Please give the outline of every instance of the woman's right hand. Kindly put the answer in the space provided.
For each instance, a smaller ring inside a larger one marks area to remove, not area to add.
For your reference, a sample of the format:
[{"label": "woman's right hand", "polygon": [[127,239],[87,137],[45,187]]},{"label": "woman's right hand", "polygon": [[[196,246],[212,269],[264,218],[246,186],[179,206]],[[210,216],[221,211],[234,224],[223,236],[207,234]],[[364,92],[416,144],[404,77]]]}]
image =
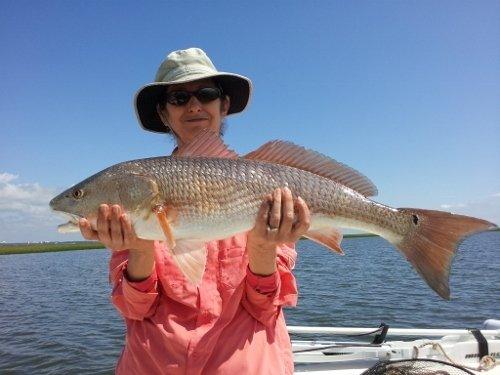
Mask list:
[{"label": "woman's right hand", "polygon": [[138,281],[143,280],[150,276],[152,272],[154,264],[154,241],[138,238],[128,217],[119,205],[109,206],[103,203],[99,208],[97,220],[97,230],[94,230],[87,219],[79,219],[79,226],[83,237],[88,240],[95,240],[99,241],[112,251],[129,250],[127,273],[128,279],[132,281]]},{"label": "woman's right hand", "polygon": [[99,208],[97,220],[97,230],[94,230],[87,219],[80,219],[79,224],[80,230],[83,237],[88,240],[96,240],[101,242],[108,248],[114,251],[118,251],[127,249],[130,250],[147,251],[153,249],[154,241],[141,239],[137,237],[128,217],[119,205],[108,206],[107,204],[102,204]]}]

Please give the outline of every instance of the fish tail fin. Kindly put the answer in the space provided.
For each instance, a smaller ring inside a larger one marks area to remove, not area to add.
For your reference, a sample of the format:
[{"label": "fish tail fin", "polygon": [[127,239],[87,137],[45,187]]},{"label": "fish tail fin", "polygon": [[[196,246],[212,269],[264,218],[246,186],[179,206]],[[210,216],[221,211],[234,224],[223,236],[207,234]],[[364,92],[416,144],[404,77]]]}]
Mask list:
[{"label": "fish tail fin", "polygon": [[440,296],[445,299],[450,299],[449,278],[451,263],[460,241],[469,235],[497,227],[495,224],[481,219],[439,211],[408,208],[400,208],[401,212],[408,215],[412,223],[412,228],[402,240],[394,244],[405,256],[432,289]]}]

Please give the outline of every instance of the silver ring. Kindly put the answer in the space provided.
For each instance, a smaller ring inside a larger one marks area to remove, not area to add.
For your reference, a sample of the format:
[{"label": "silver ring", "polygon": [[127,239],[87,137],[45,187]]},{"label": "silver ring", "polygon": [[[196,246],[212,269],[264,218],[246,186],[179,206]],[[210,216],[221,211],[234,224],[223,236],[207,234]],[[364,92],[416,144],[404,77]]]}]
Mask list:
[{"label": "silver ring", "polygon": [[267,227],[267,231],[272,232],[277,232],[279,228],[271,227],[268,225]]}]

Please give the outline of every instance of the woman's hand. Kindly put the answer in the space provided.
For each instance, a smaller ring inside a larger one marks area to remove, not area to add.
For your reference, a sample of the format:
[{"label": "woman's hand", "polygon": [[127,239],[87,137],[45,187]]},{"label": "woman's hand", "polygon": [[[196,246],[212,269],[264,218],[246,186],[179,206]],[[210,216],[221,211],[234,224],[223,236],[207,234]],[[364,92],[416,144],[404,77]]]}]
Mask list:
[{"label": "woman's hand", "polygon": [[103,203],[99,208],[97,220],[97,231],[93,229],[87,219],[79,219],[79,226],[83,237],[88,240],[97,240],[113,251],[117,251],[129,249],[129,256],[127,270],[127,274],[132,282],[145,279],[151,274],[154,262],[153,250],[154,248],[154,241],[142,239],[138,238],[127,215],[122,210],[119,205],[109,206]]},{"label": "woman's hand", "polygon": [[300,237],[306,233],[309,228],[310,222],[310,213],[307,205],[302,198],[298,197],[294,203],[291,191],[287,188],[275,190],[272,195],[266,196],[259,210],[254,228],[248,233],[247,246],[249,253],[249,266],[251,271],[256,274],[265,276],[274,273],[276,269],[277,246],[286,243],[292,243],[297,241]]},{"label": "woman's hand", "polygon": [[79,224],[82,235],[86,240],[97,240],[104,244],[107,248],[117,251],[126,249],[143,251],[152,250],[153,241],[144,240],[137,237],[129,219],[119,205],[109,206],[103,203],[99,208],[97,220],[97,231],[92,229],[90,224],[87,219],[80,219]]}]

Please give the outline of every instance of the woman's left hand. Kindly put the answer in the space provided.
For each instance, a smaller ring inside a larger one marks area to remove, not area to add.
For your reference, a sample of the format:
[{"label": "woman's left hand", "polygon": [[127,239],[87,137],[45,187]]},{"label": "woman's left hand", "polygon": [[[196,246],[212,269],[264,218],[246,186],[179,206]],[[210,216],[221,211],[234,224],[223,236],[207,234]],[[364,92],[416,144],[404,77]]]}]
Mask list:
[{"label": "woman's left hand", "polygon": [[291,191],[287,188],[278,189],[271,195],[266,196],[259,210],[254,228],[248,233],[247,244],[249,255],[249,266],[251,271],[255,274],[264,276],[272,274],[276,271],[277,246],[287,243],[294,243],[309,230],[310,220],[310,213],[307,205],[300,196],[294,202]]}]

